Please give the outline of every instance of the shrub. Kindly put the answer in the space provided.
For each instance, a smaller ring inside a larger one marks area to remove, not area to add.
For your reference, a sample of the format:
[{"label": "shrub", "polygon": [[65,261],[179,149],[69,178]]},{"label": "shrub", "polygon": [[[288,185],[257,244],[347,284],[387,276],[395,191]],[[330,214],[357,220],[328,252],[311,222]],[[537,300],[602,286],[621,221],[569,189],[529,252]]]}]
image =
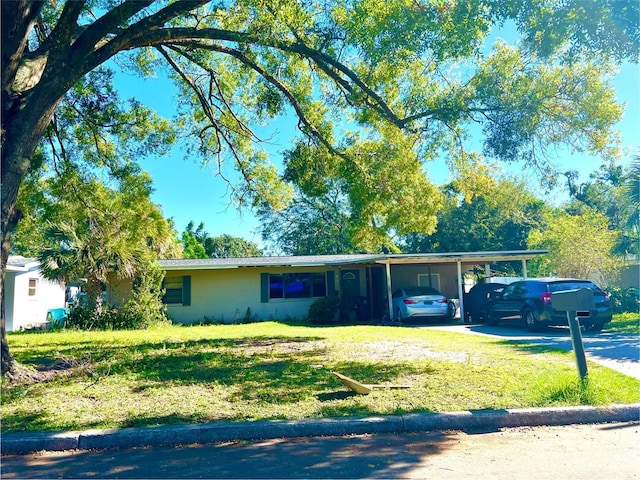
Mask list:
[{"label": "shrub", "polygon": [[605,290],[609,295],[613,312],[614,313],[622,313],[626,312],[637,313],[639,310],[640,289],[631,287],[626,289],[613,285],[606,287]]},{"label": "shrub", "polygon": [[150,265],[142,275],[135,279],[130,297],[118,308],[104,305],[100,314],[94,309],[84,306],[75,307],[70,313],[67,327],[83,330],[139,329],[170,322],[167,317],[166,307],[162,302],[162,281],[164,274],[158,266]]},{"label": "shrub", "polygon": [[310,323],[319,325],[326,324],[333,324],[338,323],[340,316],[341,302],[338,296],[321,297],[311,304],[308,314],[308,319]]}]

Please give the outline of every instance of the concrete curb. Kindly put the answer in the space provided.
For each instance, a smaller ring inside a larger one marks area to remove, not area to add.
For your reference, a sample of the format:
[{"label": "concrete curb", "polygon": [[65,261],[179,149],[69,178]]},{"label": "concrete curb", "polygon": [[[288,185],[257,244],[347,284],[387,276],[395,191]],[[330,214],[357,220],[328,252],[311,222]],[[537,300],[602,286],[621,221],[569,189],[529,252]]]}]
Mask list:
[{"label": "concrete curb", "polygon": [[351,434],[373,434],[447,430],[478,431],[490,431],[507,427],[620,422],[640,421],[640,403],[628,405],[615,405],[603,407],[585,407],[491,410],[438,413],[411,414],[400,416],[384,416],[339,418],[304,420],[287,420],[244,422],[220,422],[200,424],[114,429],[101,429],[71,432],[44,432],[3,434],[1,440],[1,454],[20,454],[44,451],[81,450],[136,447],[221,442],[227,441],[322,436],[335,436]]}]

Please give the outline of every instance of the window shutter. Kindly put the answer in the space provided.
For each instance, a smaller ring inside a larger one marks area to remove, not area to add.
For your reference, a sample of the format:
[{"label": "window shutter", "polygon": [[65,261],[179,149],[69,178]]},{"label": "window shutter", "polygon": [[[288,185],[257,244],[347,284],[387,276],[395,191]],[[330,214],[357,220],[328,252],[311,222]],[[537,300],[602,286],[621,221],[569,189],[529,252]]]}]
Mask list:
[{"label": "window shutter", "polygon": [[261,303],[268,303],[269,301],[269,274],[267,273],[261,273]]},{"label": "window shutter", "polygon": [[182,294],[183,292],[182,305],[185,306],[190,306],[191,304],[191,277],[190,275],[186,275],[184,276],[183,277],[183,289]]},{"label": "window shutter", "polygon": [[335,293],[336,288],[335,287],[335,276],[333,271],[329,271],[326,273],[327,279],[327,296],[333,296]]}]

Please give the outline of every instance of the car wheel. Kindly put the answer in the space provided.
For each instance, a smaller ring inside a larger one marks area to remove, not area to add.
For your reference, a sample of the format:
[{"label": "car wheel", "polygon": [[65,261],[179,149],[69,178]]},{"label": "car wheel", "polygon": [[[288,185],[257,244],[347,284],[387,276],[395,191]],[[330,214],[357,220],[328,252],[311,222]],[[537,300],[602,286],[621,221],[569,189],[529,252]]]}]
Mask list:
[{"label": "car wheel", "polygon": [[448,305],[448,313],[447,318],[448,320],[452,320],[455,316],[456,312],[457,309],[455,304],[453,302],[449,302]]},{"label": "car wheel", "polygon": [[402,317],[401,310],[398,308],[396,311],[395,317],[395,321],[399,323],[402,323]]},{"label": "car wheel", "polygon": [[525,322],[526,326],[529,331],[535,332],[540,330],[540,325],[536,318],[535,313],[530,309],[526,309],[522,316]]},{"label": "car wheel", "polygon": [[481,323],[482,316],[478,313],[480,312],[475,312],[471,314],[470,315],[470,319],[471,323]]}]

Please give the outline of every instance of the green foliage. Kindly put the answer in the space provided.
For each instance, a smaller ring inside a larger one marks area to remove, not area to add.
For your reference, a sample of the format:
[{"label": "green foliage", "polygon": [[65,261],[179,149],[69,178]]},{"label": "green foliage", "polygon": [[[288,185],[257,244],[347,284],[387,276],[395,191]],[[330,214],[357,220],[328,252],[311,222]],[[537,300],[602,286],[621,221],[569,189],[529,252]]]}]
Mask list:
[{"label": "green foliage", "polygon": [[638,313],[640,306],[640,288],[633,287],[624,289],[615,285],[610,285],[603,289],[609,294],[610,301],[614,313],[623,313],[627,312],[632,313]]},{"label": "green foliage", "polygon": [[124,325],[122,328],[128,328],[135,329],[161,325],[166,323],[170,323],[167,316],[167,309],[161,300],[164,293],[162,286],[164,276],[164,272],[156,261],[149,264],[139,276],[134,279],[131,293],[124,303],[117,309]]},{"label": "green foliage", "polygon": [[531,231],[528,241],[529,249],[547,249],[550,253],[530,261],[530,276],[556,276],[574,278],[590,279],[601,285],[606,284],[619,265],[617,261],[610,254],[615,242],[615,232],[609,230],[606,216],[599,212],[588,210],[580,215],[571,215],[560,210],[556,210],[545,214],[543,225],[539,228]]},{"label": "green foliage", "polygon": [[226,234],[214,237],[210,237],[202,221],[194,230],[194,222],[190,221],[182,235],[184,258],[220,258],[243,257],[253,257],[262,256],[262,253],[255,243],[247,241],[240,237],[236,237]]},{"label": "green foliage", "polygon": [[498,178],[490,174],[491,166],[477,159],[459,159],[457,163],[456,179],[444,187],[446,198],[443,208],[438,214],[438,224],[436,232],[430,235],[408,235],[403,238],[403,252],[408,253],[489,251],[526,249],[529,232],[541,224],[543,211],[547,208],[544,203],[529,192],[524,182],[508,178]]},{"label": "green foliage", "polygon": [[131,292],[122,305],[117,307],[109,306],[105,308],[98,308],[94,305],[81,305],[71,310],[66,327],[71,329],[90,330],[143,329],[170,323],[166,313],[166,307],[162,302],[162,282],[165,274],[156,262],[150,262],[140,269],[135,279],[133,279]]},{"label": "green foliage", "polygon": [[324,325],[337,323],[340,319],[341,305],[340,297],[333,295],[332,296],[322,297],[316,300],[311,304],[308,312],[307,319],[312,325]]},{"label": "green foliage", "polygon": [[358,249],[352,244],[351,235],[353,228],[347,200],[338,187],[331,187],[326,193],[318,196],[310,196],[300,193],[288,207],[281,211],[274,210],[265,204],[257,212],[261,222],[262,240],[277,252],[281,252],[287,255],[328,255],[358,253]]},{"label": "green foliage", "polygon": [[572,201],[565,209],[572,214],[579,214],[589,209],[596,210],[606,215],[608,219],[609,229],[615,232],[616,236],[615,245],[612,250],[612,254],[622,257],[638,253],[638,249],[640,226],[640,218],[638,208],[638,180],[639,176],[637,162],[626,169],[613,163],[603,164],[598,171],[592,173],[589,177],[589,181],[578,183],[578,174],[574,171],[565,172]]},{"label": "green foliage", "polygon": [[[87,179],[72,166],[58,170],[57,176],[37,181],[49,194],[30,204],[37,207],[27,213],[40,221],[28,223],[35,229],[34,240],[39,239],[42,243],[36,244],[43,274],[46,278],[68,282],[86,278],[89,304],[93,306],[100,301],[101,284],[108,283],[112,277],[121,279],[133,277],[144,270],[149,262],[160,256],[170,257],[176,254],[175,234],[157,206],[150,202],[149,178],[136,172],[128,174],[122,181],[122,186],[118,189],[109,188],[91,176]],[[18,231],[23,235],[28,232]]]},{"label": "green foliage", "polygon": [[226,234],[214,237],[208,237],[205,241],[205,246],[208,256],[212,258],[250,257],[259,257],[263,254],[255,243],[247,241],[240,237],[236,237]]}]

